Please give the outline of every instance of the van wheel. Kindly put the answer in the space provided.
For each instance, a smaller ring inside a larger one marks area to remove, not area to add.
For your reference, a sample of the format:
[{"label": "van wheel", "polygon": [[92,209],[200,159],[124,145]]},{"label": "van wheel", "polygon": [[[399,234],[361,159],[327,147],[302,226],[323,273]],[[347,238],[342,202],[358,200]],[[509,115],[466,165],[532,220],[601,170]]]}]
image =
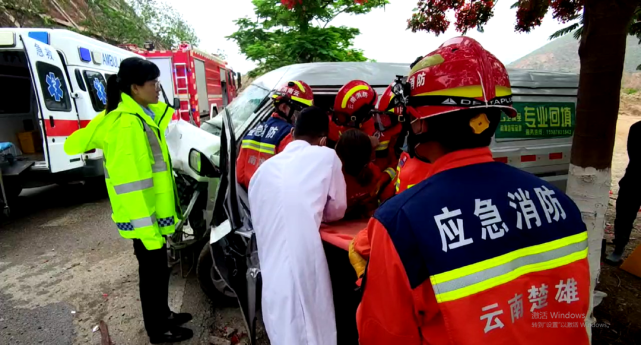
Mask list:
[{"label": "van wheel", "polygon": [[197,266],[197,278],[202,290],[215,305],[220,306],[230,306],[237,302],[235,295],[226,285],[222,279],[213,268],[213,258],[211,254],[211,247],[209,243],[206,243],[199,256]]}]

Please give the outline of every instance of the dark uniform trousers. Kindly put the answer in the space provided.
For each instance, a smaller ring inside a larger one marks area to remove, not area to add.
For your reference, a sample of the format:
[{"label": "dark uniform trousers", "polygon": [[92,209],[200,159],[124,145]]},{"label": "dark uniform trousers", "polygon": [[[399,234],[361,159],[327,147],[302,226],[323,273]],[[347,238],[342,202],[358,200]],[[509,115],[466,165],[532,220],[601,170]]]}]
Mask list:
[{"label": "dark uniform trousers", "polygon": [[615,247],[615,252],[622,254],[629,241],[634,222],[641,207],[641,181],[637,181],[641,176],[640,172],[634,172],[629,169],[625,174],[620,183],[620,187],[616,205],[616,218],[614,223],[615,233],[615,237],[614,241]]},{"label": "dark uniform trousers", "polygon": [[147,250],[141,240],[135,239],[133,241],[134,251],[139,263],[139,289],[145,328],[148,335],[161,334],[167,331],[167,321],[170,315],[170,310],[168,304],[168,296],[169,272],[166,248],[154,250]]},{"label": "dark uniform trousers", "polygon": [[622,254],[629,240],[634,221],[641,206],[641,120],[631,126],[628,137],[627,146],[629,161],[625,174],[619,183],[620,188],[617,200],[616,208],[615,231],[615,253]]}]

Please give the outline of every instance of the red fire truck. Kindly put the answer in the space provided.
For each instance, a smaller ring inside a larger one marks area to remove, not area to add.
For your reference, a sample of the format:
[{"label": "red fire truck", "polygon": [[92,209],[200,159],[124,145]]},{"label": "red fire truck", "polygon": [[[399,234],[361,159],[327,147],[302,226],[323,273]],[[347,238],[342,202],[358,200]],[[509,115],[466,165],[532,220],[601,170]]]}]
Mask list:
[{"label": "red fire truck", "polygon": [[224,60],[214,55],[205,52],[187,43],[181,43],[177,49],[167,50],[144,49],[132,44],[120,46],[123,48],[143,56],[158,66],[161,72],[159,79],[169,100],[180,98],[180,109],[174,116],[175,120],[180,116],[183,120],[192,121],[196,126],[200,126],[201,121],[207,120],[219,113],[225,106],[235,98],[240,87],[240,75],[229,68]]}]

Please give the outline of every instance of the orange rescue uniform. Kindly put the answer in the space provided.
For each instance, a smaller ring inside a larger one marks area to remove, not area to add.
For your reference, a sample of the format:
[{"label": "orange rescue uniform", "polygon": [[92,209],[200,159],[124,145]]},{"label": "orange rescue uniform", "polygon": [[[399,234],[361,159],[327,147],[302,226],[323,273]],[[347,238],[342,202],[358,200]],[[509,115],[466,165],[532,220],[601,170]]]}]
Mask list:
[{"label": "orange rescue uniform", "polygon": [[532,344],[560,345],[573,344],[588,345],[589,341],[584,321],[591,297],[589,293],[590,281],[587,257],[587,233],[578,208],[565,194],[548,183],[530,174],[504,164],[493,162],[489,147],[459,151],[445,155],[434,163],[431,178],[382,204],[367,226],[372,250],[363,282],[364,292],[357,314],[357,323],[361,345]]}]

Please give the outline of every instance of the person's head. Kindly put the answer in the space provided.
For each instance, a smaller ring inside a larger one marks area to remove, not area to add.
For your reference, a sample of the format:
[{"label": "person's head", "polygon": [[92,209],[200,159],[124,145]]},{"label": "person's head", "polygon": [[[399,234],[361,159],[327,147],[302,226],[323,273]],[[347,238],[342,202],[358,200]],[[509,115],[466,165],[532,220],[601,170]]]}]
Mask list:
[{"label": "person's head", "polygon": [[382,94],[375,110],[372,110],[374,121],[376,126],[379,131],[383,132],[395,126],[400,122],[404,120],[404,116],[402,107],[394,101],[395,95],[392,89],[393,84],[390,84]]},{"label": "person's head", "polygon": [[430,53],[412,67],[408,79],[410,93],[406,111],[411,125],[409,130],[408,145],[410,152],[422,159],[433,162],[445,154],[459,150],[489,146],[492,137],[499,123],[502,112],[511,117],[517,116],[512,104],[511,88],[507,71],[503,64],[476,41],[468,37],[457,37],[447,41],[436,50]]},{"label": "person's head", "polygon": [[160,74],[159,68],[152,62],[136,57],[132,57],[122,60],[117,74],[110,76],[107,82],[107,104],[106,109],[107,113],[117,108],[118,104],[121,100],[121,92],[130,96],[138,103],[142,106],[146,107],[150,104],[154,104],[158,103],[159,97],[160,85],[158,81]]},{"label": "person's head", "polygon": [[278,88],[273,96],[273,100],[276,112],[278,115],[290,123],[296,123],[296,118],[302,110],[313,105],[313,93],[309,85],[302,81],[298,80],[299,81],[289,81]]},{"label": "person's head", "polygon": [[367,185],[371,180],[371,175],[362,174],[371,160],[372,152],[372,147],[370,139],[368,135],[361,131],[356,129],[349,129],[341,135],[336,145],[335,150],[343,165],[343,173],[356,177],[361,185]]},{"label": "person's head", "polygon": [[353,80],[344,85],[338,92],[334,102],[333,111],[333,120],[337,125],[354,128],[360,128],[364,122],[371,118],[371,110],[373,110],[377,99],[377,92],[367,83],[360,80]]},{"label": "person's head", "polygon": [[295,125],[293,129],[293,140],[302,140],[306,141],[312,145],[319,145],[324,146],[326,142],[326,138],[329,132],[329,119],[325,111],[320,108],[312,106],[302,110],[296,119]]}]

